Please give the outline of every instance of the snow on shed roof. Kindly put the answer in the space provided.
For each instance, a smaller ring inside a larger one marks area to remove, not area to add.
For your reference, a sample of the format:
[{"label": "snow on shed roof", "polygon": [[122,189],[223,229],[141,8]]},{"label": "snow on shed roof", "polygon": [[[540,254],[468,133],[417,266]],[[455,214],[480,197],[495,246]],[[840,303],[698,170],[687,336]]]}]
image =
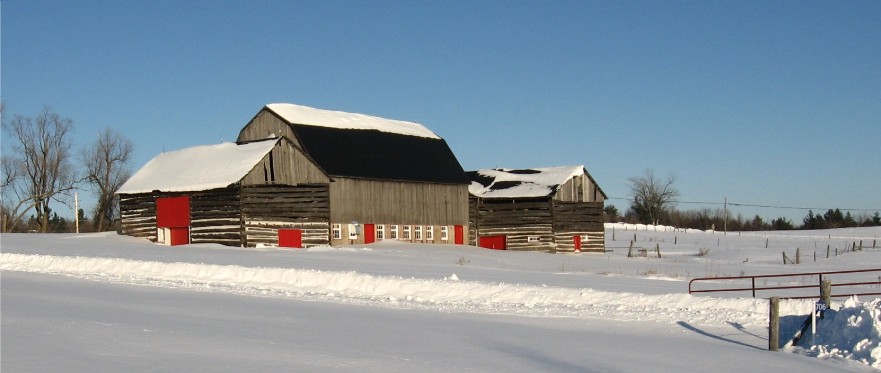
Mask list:
[{"label": "snow on shed roof", "polygon": [[352,113],[319,109],[287,103],[273,103],[265,106],[280,116],[289,123],[294,124],[328,127],[342,129],[353,129],[370,130],[430,138],[439,138],[436,134],[421,124],[413,122],[387,119],[363,114]]},{"label": "snow on shed roof", "polygon": [[475,196],[483,198],[511,198],[546,197],[556,193],[558,187],[574,177],[584,175],[584,165],[566,166],[526,169],[485,169],[468,172],[471,182],[469,193]]},{"label": "snow on shed roof", "polygon": [[279,139],[242,144],[230,143],[192,147],[160,154],[151,160],[136,173],[119,189],[118,194],[148,193],[155,190],[171,192],[198,191],[226,187],[244,178],[272,149]]}]

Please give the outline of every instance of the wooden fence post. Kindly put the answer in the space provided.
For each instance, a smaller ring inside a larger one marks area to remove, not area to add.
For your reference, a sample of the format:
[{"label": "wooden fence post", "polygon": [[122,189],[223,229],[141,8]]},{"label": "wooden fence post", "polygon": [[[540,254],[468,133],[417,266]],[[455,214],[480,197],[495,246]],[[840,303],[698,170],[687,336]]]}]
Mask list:
[{"label": "wooden fence post", "polygon": [[831,301],[832,285],[831,280],[827,279],[823,279],[821,282],[820,291],[820,297],[823,302],[829,307],[831,306]]},{"label": "wooden fence post", "polygon": [[768,351],[779,351],[779,297],[773,297],[769,299],[769,326]]},{"label": "wooden fence post", "polygon": [[632,258],[633,254],[632,256],[633,242],[635,241],[630,241],[630,244],[627,257],[630,258]]},{"label": "wooden fence post", "polygon": [[656,243],[656,246],[657,258],[661,258],[661,254],[660,250],[659,243]]},{"label": "wooden fence post", "polygon": [[800,252],[800,248],[797,248],[796,253],[795,265],[796,264],[800,264],[800,259],[801,257]]}]

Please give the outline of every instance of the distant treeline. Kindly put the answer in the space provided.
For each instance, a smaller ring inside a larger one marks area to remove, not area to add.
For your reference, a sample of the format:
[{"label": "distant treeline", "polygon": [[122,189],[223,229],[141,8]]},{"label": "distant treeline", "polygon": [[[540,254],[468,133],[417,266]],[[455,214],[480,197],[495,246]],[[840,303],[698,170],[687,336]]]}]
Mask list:
[{"label": "distant treeline", "polygon": [[[831,209],[821,214],[809,210],[807,215],[799,222],[794,222],[784,217],[779,217],[769,221],[757,215],[750,219],[739,214],[735,216],[728,216],[726,225],[725,213],[724,209],[681,210],[671,209],[664,213],[660,220],[660,224],[684,228],[707,230],[752,231],[769,230],[818,229],[827,229],[857,227],[881,226],[881,213],[877,212],[873,214],[864,213],[855,216],[849,212],[843,212],[839,209]],[[623,222],[637,224],[652,224],[645,217],[641,218],[632,208],[622,216],[615,205],[606,205],[605,210],[605,222]]]}]

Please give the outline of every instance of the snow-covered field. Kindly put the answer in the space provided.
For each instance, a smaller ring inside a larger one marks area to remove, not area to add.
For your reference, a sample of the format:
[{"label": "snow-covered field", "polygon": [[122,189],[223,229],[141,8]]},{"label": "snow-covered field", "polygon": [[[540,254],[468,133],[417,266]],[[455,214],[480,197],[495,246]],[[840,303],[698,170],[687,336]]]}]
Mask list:
[{"label": "snow-covered field", "polygon": [[[165,246],[114,234],[5,234],[0,238],[2,278],[0,368],[3,372],[44,371],[415,371],[567,371],[612,372],[872,371],[881,367],[881,299],[836,299],[820,324],[817,335],[804,338],[807,344],[768,353],[768,303],[769,291],[754,299],[747,293],[688,295],[688,281],[694,278],[881,268],[881,227],[839,230],[738,233],[681,231],[670,228],[607,224],[607,254],[557,254],[496,251],[456,245],[420,245],[386,241],[366,246],[296,250],[270,248],[246,249],[209,245]],[[783,339],[791,335],[813,308],[814,300],[789,300],[781,303]],[[782,253],[794,259],[797,247],[801,255],[801,265],[783,264]],[[626,257],[633,239],[634,255],[647,248],[647,257]],[[788,278],[762,284],[773,285],[799,279]],[[848,250],[862,241],[863,251]]]}]

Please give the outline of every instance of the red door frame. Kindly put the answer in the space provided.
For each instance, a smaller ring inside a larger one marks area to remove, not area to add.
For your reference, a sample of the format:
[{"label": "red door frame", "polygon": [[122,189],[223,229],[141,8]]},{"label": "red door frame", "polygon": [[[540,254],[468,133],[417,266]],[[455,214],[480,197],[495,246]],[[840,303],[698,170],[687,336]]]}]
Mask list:
[{"label": "red door frame", "polygon": [[364,224],[363,227],[364,240],[365,244],[375,243],[376,239],[376,235],[375,224]]},{"label": "red door frame", "polygon": [[573,236],[575,252],[581,252],[582,244],[582,236],[580,235],[576,235],[574,236]]},{"label": "red door frame", "polygon": [[455,244],[460,245],[464,244],[464,227],[461,225],[455,225],[454,228],[454,234]]}]

